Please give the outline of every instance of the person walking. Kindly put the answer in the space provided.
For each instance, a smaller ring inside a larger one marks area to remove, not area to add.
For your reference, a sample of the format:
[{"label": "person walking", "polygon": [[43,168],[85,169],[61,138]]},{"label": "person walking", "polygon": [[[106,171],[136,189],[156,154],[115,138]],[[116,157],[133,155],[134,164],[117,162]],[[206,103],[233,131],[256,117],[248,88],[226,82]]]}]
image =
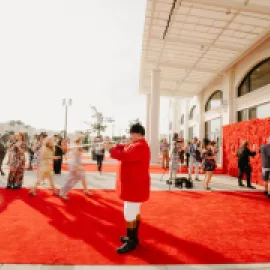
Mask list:
[{"label": "person walking", "polygon": [[172,185],[173,181],[174,183],[177,176],[177,172],[179,168],[179,143],[176,141],[174,141],[178,139],[176,137],[172,144],[172,147],[170,155],[170,175],[169,179],[166,183],[170,185]]},{"label": "person walking", "polygon": [[201,148],[199,142],[199,141],[196,137],[194,138],[193,139],[193,143],[189,145],[188,152],[190,155],[189,168],[188,172],[188,176],[189,180],[193,180],[192,179],[193,168],[195,167],[195,180],[198,181],[199,181],[199,165],[201,161]]},{"label": "person walking", "polygon": [[131,143],[127,145],[117,145],[110,150],[111,157],[120,161],[120,168],[117,180],[117,192],[119,196],[124,202],[124,217],[126,221],[127,232],[125,237],[121,237],[120,240],[123,244],[117,251],[120,255],[131,251],[135,249],[139,243],[139,229],[141,220],[140,213],[141,204],[149,199],[150,193],[150,177],[149,173],[150,161],[150,149],[144,137],[145,135],[145,128],[140,124],[138,123],[131,126],[130,131]]},{"label": "person walking", "polygon": [[184,158],[185,152],[184,143],[184,139],[180,138],[181,139],[178,139],[179,150],[178,148],[179,156],[180,164],[183,165],[184,165],[184,161],[185,157]]},{"label": "person walking", "polygon": [[28,151],[27,150],[28,154],[28,161],[29,165],[28,170],[31,171],[33,170],[33,166],[34,154],[33,147],[34,147],[33,143],[30,143],[29,141],[27,149]]},{"label": "person walking", "polygon": [[96,155],[98,171],[100,172],[100,175],[102,171],[102,167],[104,158],[105,150],[103,140],[104,139],[100,136],[99,135],[96,139],[96,142],[94,146],[95,155]]},{"label": "person walking", "polygon": [[12,156],[14,152],[13,149],[14,144],[15,146],[16,141],[16,137],[15,135],[11,135],[7,144],[8,146],[8,156],[7,165],[10,165],[10,163]]},{"label": "person walking", "polygon": [[26,146],[24,134],[20,132],[20,133],[17,134],[16,139],[16,143],[13,143],[10,150],[11,151],[10,162],[10,171],[8,176],[7,185],[7,189],[13,188],[14,189],[20,189],[22,186],[24,174],[25,166],[25,154]]},{"label": "person walking", "polygon": [[244,186],[242,179],[243,175],[246,174],[247,178],[247,187],[251,189],[255,189],[255,187],[251,185],[251,175],[252,169],[250,163],[250,157],[252,157],[256,156],[255,147],[254,145],[253,147],[253,151],[250,150],[248,146],[249,145],[248,141],[244,141],[242,145],[238,150],[236,154],[238,158],[238,186]]},{"label": "person walking", "polygon": [[57,195],[59,194],[58,191],[55,186],[52,175],[51,163],[54,159],[58,159],[60,157],[54,156],[54,148],[53,139],[51,138],[47,138],[43,144],[43,145],[40,152],[39,159],[38,178],[35,184],[31,190],[30,190],[29,194],[33,196],[36,196],[36,190],[40,183],[45,181],[46,177],[49,181],[49,182],[54,194]]},{"label": "person walking", "polygon": [[209,140],[205,138],[202,153],[202,166],[204,173],[205,171],[204,188],[206,190],[211,190],[211,188],[209,186],[210,182],[212,178],[213,173],[216,168],[216,156],[214,151]]},{"label": "person walking", "polygon": [[162,168],[169,168],[169,160],[170,160],[169,156],[169,152],[170,146],[166,138],[164,138],[160,146],[160,150],[162,157]]},{"label": "person walking", "polygon": [[61,175],[61,171],[63,158],[64,153],[62,147],[62,140],[60,137],[56,142],[55,149],[55,153],[53,154],[57,157],[59,157],[58,159],[54,159],[53,162],[54,173],[57,175]]},{"label": "person walking", "polygon": [[70,198],[67,195],[69,192],[74,186],[78,181],[81,181],[84,191],[84,194],[89,195],[91,195],[87,188],[85,172],[84,171],[82,162],[81,158],[83,150],[82,145],[82,139],[81,137],[77,137],[74,142],[75,142],[75,144],[70,150],[71,160],[69,164],[69,175],[68,175],[66,184],[60,189],[59,195],[62,199],[67,200]]},{"label": "person walking", "polygon": [[185,148],[186,162],[186,167],[189,168],[190,155],[189,151],[191,144],[191,142],[187,142],[187,146]]},{"label": "person walking", "polygon": [[264,182],[264,193],[269,199],[270,197],[270,137],[267,138],[267,143],[263,145],[260,147],[260,151],[262,163],[262,174]]},{"label": "person walking", "polygon": [[1,139],[0,142],[0,171],[2,176],[6,175],[5,174],[2,168],[3,161],[5,157],[7,149],[3,141]]}]

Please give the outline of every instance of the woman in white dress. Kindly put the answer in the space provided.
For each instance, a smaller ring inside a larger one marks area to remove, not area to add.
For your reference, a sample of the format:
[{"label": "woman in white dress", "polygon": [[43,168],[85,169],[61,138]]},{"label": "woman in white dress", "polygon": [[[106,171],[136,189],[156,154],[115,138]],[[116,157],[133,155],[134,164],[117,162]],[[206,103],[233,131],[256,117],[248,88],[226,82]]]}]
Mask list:
[{"label": "woman in white dress", "polygon": [[81,157],[82,155],[83,150],[82,139],[83,138],[79,137],[75,139],[75,145],[72,147],[70,149],[71,160],[69,164],[69,173],[66,184],[62,187],[59,194],[62,199],[67,200],[69,199],[67,195],[69,191],[73,188],[78,181],[82,182],[83,189],[85,194],[87,195],[91,195],[87,188],[86,179]]}]

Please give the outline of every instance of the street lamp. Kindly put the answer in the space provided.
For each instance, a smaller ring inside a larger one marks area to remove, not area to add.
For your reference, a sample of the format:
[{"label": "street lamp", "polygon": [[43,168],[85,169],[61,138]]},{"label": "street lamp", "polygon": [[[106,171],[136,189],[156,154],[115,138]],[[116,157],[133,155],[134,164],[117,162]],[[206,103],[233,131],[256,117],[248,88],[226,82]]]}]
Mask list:
[{"label": "street lamp", "polygon": [[65,108],[65,118],[64,133],[64,137],[66,140],[67,136],[67,121],[68,107],[72,105],[72,99],[63,99],[62,102],[62,104]]},{"label": "street lamp", "polygon": [[113,131],[114,127],[113,128],[114,124],[112,124],[116,121],[111,117],[107,117],[103,120],[106,120],[104,121],[110,124],[111,124],[112,132],[112,137],[113,139],[114,131],[113,133],[114,129]]}]

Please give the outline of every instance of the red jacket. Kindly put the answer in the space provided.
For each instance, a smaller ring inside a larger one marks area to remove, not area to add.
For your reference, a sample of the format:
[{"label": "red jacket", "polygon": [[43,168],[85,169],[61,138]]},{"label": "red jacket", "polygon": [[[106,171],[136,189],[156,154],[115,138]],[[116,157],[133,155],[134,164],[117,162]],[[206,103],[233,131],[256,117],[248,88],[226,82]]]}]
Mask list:
[{"label": "red jacket", "polygon": [[120,161],[120,164],[117,179],[116,188],[119,195],[122,200],[132,202],[143,202],[149,200],[150,190],[150,177],[149,173],[150,161],[150,149],[146,141],[143,139],[128,145],[118,145],[111,149],[111,157]]}]

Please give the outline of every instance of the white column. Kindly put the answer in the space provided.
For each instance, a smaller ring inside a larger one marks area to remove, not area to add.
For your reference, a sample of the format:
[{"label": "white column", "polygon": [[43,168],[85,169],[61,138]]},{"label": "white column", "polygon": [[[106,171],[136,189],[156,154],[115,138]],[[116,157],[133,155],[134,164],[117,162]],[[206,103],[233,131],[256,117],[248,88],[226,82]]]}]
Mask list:
[{"label": "white column", "polygon": [[172,108],[172,134],[177,133],[179,133],[179,103],[177,98],[175,98],[173,99]]},{"label": "white column", "polygon": [[150,116],[150,137],[149,139],[151,151],[151,162],[156,164],[159,160],[159,151],[160,145],[159,140],[160,134],[159,130],[160,114],[160,70],[155,68],[152,72],[151,87],[151,95]]},{"label": "white column", "polygon": [[237,117],[236,104],[237,94],[235,90],[235,69],[232,69],[230,74],[229,77],[229,83],[230,81],[229,88],[229,93],[227,102],[228,103],[224,105],[227,105],[228,114],[229,114],[228,124],[237,122]]},{"label": "white column", "polygon": [[152,95],[148,94],[146,96],[146,139],[149,143],[150,137],[150,132],[151,134],[150,125],[150,117],[151,101],[151,96]]},{"label": "white column", "polygon": [[185,142],[187,142],[189,138],[188,137],[189,133],[188,135],[189,127],[189,99],[187,99],[185,100],[184,113],[184,138]]},{"label": "white column", "polygon": [[196,121],[197,119],[197,125],[198,125],[197,129],[198,133],[194,135],[196,135],[201,141],[205,136],[205,130],[204,116],[205,110],[203,102],[203,97],[202,92],[195,98],[197,99],[197,103],[198,115]]}]

